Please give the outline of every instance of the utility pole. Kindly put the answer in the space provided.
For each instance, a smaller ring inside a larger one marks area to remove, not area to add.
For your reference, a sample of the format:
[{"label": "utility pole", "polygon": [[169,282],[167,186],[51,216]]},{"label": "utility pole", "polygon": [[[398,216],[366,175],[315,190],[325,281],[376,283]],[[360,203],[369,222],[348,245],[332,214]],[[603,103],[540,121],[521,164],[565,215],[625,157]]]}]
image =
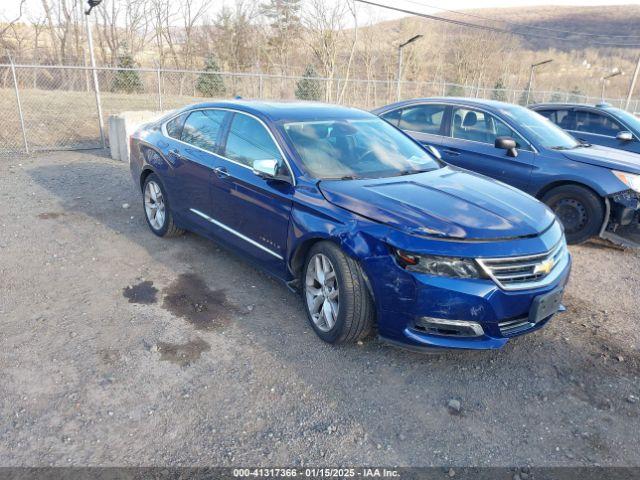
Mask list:
[{"label": "utility pole", "polygon": [[398,46],[398,61],[397,84],[397,101],[400,101],[401,95],[402,68],[403,60],[403,48],[406,46],[422,37],[423,35],[418,34]]},{"label": "utility pole", "polygon": [[549,59],[544,61],[533,64],[530,67],[530,73],[528,85],[527,90],[526,101],[525,106],[529,105],[531,89],[532,89],[533,80],[534,74],[534,69],[537,67],[553,62],[553,59]]},{"label": "utility pole", "polygon": [[100,4],[102,0],[88,0],[89,9],[84,12],[86,16],[86,22],[87,38],[90,56],[90,60],[92,72],[94,90],[99,123],[99,127],[101,139],[102,147],[106,149],[106,140],[104,132],[104,125],[102,113],[101,100],[99,87],[96,69],[93,45],[92,32],[89,20],[89,16],[92,9]]},{"label": "utility pole", "polygon": [[637,80],[638,77],[640,72],[640,57],[639,55],[638,59],[634,73],[632,77],[628,94],[625,105],[625,110],[629,109],[630,104]]}]

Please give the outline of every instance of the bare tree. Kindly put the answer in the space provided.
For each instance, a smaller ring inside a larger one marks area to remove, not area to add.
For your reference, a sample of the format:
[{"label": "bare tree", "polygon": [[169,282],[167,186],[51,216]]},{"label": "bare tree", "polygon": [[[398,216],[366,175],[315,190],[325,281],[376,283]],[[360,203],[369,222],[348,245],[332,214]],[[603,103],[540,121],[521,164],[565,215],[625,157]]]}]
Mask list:
[{"label": "bare tree", "polygon": [[303,16],[303,21],[306,31],[306,37],[308,45],[319,64],[323,76],[327,78],[325,85],[325,101],[332,101],[334,97],[333,92],[340,54],[346,34],[344,20],[349,8],[345,2],[329,2],[325,0],[310,0],[308,9]]},{"label": "bare tree", "polygon": [[69,59],[69,44],[73,35],[74,23],[74,11],[77,11],[72,0],[41,0],[47,23],[53,56],[58,64],[67,64]]},{"label": "bare tree", "polygon": [[18,22],[19,22],[22,17],[26,1],[27,0],[20,0],[18,8],[18,13],[15,18],[4,21],[5,25],[0,29],[0,39],[2,39],[5,33],[10,29]]}]

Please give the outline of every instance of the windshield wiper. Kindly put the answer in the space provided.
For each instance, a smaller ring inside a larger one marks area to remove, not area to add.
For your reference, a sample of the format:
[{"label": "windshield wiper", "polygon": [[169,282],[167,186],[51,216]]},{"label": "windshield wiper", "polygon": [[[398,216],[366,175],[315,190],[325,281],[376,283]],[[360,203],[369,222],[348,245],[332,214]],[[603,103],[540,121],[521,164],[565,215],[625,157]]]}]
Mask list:
[{"label": "windshield wiper", "polygon": [[407,170],[400,171],[398,175],[401,176],[415,174],[427,172],[432,170],[430,169],[407,169]]}]

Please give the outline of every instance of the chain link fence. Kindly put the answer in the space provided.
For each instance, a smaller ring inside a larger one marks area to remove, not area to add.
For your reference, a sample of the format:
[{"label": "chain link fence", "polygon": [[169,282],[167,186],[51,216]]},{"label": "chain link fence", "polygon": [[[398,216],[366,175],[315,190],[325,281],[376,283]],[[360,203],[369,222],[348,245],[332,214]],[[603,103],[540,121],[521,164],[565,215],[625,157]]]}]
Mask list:
[{"label": "chain link fence", "polygon": [[[280,100],[317,100],[370,109],[398,100],[398,85],[396,80],[374,80],[280,76],[267,74],[148,69],[131,69],[104,67],[96,68],[98,88],[94,88],[91,67],[0,64],[0,155],[47,150],[102,148],[102,137],[108,143],[108,131],[100,132],[101,124],[98,117],[98,104],[103,112],[102,125],[108,125],[107,116],[125,111],[140,110],[167,110],[211,98],[242,98]],[[440,96],[458,96],[493,99],[523,104],[527,90],[499,89],[442,82],[421,82],[403,81],[400,86],[401,98]],[[557,91],[533,91],[529,94],[530,102],[558,102],[599,103],[601,98]],[[625,99],[608,99],[613,106],[624,107]],[[632,102],[630,110],[640,111],[639,99]]]}]

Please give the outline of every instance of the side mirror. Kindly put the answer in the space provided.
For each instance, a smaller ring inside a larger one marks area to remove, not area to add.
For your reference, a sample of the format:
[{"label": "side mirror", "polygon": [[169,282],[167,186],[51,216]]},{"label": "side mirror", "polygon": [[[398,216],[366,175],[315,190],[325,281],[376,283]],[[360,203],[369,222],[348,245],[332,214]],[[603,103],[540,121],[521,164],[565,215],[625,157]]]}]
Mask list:
[{"label": "side mirror", "polygon": [[494,144],[495,148],[500,149],[507,150],[507,155],[514,158],[518,155],[516,142],[513,138],[509,137],[497,137]]},{"label": "side mirror", "polygon": [[617,140],[623,141],[625,142],[632,141],[634,138],[632,133],[628,131],[620,131],[616,136]]},{"label": "side mirror", "polygon": [[291,178],[287,175],[279,174],[279,161],[275,159],[264,159],[260,160],[254,160],[252,170],[254,174],[262,178],[283,181],[291,184]]},{"label": "side mirror", "polygon": [[442,160],[442,156],[438,149],[435,147],[431,145],[424,145],[424,148],[433,156],[437,159],[440,160]]},{"label": "side mirror", "polygon": [[271,178],[275,178],[277,174],[278,166],[278,161],[274,159],[266,159],[262,160],[255,160],[253,163],[253,172],[257,175],[263,177]]}]

